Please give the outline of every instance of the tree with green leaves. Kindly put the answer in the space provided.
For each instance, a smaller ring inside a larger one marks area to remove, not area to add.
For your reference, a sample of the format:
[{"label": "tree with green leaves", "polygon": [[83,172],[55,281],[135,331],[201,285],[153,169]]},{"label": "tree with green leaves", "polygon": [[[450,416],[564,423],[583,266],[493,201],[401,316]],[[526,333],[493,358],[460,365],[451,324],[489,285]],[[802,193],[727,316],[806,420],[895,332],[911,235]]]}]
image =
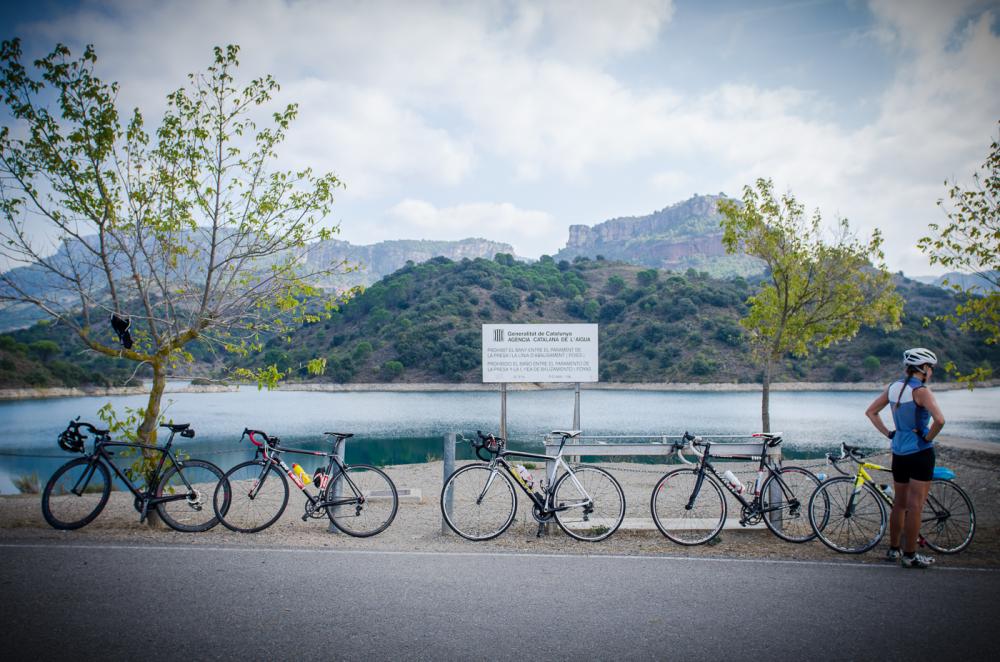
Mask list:
[{"label": "tree with green leaves", "polygon": [[745,186],[742,201],[726,200],[719,201],[724,244],[730,254],[740,251],[764,261],[766,268],[766,280],[758,291],[748,298],[749,312],[740,323],[748,332],[750,342],[763,367],[762,388],[762,431],[770,432],[769,398],[774,366],[789,354],[800,357],[856,335],[861,327],[880,325],[886,329],[898,327],[903,304],[885,267],[880,233],[876,230],[867,243],[855,239],[846,220],[841,220],[831,241],[822,241],[822,220],[818,210],[807,219],[804,206],[789,192],[776,199],[771,180],[757,179],[755,186]]},{"label": "tree with green leaves", "polygon": [[[944,210],[949,222],[945,225],[933,223],[928,226],[932,234],[919,239],[918,247],[929,256],[931,264],[938,264],[953,270],[974,274],[979,278],[980,284],[951,283],[952,288],[963,297],[953,313],[941,318],[957,323],[962,330],[985,334],[986,344],[996,344],[1000,339],[1000,141],[995,140],[980,173],[974,173],[972,186],[964,189],[957,184],[952,184],[948,191],[948,202],[939,199],[938,204]],[[993,371],[986,367],[978,367],[968,374],[961,374],[953,362],[949,361],[944,365],[949,372],[957,373],[959,380],[970,384],[989,377]]]},{"label": "tree with green leaves", "polygon": [[[192,358],[186,347],[197,340],[217,350],[245,352],[260,346],[261,338],[286,333],[291,326],[316,319],[336,303],[309,284],[314,278],[348,269],[346,264],[315,263],[310,257],[310,245],[337,230],[322,227],[340,182],[331,174],[316,175],[309,169],[294,172],[275,169],[276,152],[297,112],[295,104],[264,114],[278,84],[269,76],[237,84],[238,47],[215,48],[213,64],[168,96],[163,120],[151,135],[138,108],[123,122],[116,104],[119,85],[102,81],[96,74],[97,57],[92,46],[75,58],[63,44],[26,67],[19,39],[0,45],[0,91],[9,121],[0,131],[0,254],[12,268],[0,276],[0,302],[32,304],[71,329],[88,350],[132,362],[153,374],[147,406],[138,411],[139,429],[122,425],[122,433],[154,444],[167,371]],[[248,376],[270,384],[283,375],[273,365]],[[121,336],[113,334],[109,319],[116,321]],[[310,366],[321,371],[322,359]]]}]

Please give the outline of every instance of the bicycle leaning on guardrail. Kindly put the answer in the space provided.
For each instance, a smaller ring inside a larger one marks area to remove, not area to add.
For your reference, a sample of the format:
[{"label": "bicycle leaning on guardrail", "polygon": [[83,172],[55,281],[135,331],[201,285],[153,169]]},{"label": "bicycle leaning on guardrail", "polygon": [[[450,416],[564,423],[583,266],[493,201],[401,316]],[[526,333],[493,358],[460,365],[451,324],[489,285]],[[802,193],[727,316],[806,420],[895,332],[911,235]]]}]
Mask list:
[{"label": "bicycle leaning on guardrail", "polygon": [[[838,552],[859,554],[871,550],[884,537],[894,496],[887,492],[888,485],[883,486],[876,482],[867,471],[873,470],[889,472],[889,468],[866,461],[864,453],[857,448],[842,443],[839,458],[827,453],[827,460],[842,476],[832,478],[822,483],[815,491],[810,503],[810,521],[818,537],[825,545]],[[962,488],[953,482],[954,472],[945,467],[936,467],[922,514],[919,544],[940,553],[951,554],[960,552],[971,543],[975,530],[975,511],[971,500]],[[857,472],[851,476],[838,465],[848,460],[857,465]],[[814,502],[818,516],[813,520]]]},{"label": "bicycle leaning on guardrail", "polygon": [[[538,536],[542,531],[542,526],[554,520],[566,534],[578,540],[594,542],[606,539],[618,529],[624,519],[625,507],[624,493],[618,481],[608,472],[598,467],[583,465],[570,466],[562,458],[567,440],[577,438],[581,431],[552,431],[563,438],[555,456],[506,450],[506,439],[477,431],[478,439],[470,440],[477,456],[485,462],[466,465],[453,472],[444,483],[441,495],[441,509],[446,523],[458,535],[472,541],[489,540],[500,535],[510,527],[517,511],[516,483],[532,502],[532,515],[539,524]],[[522,476],[517,467],[508,461],[509,457],[534,458],[552,463],[548,474],[535,491],[531,475]]]},{"label": "bicycle leaning on guardrail", "polygon": [[752,436],[764,439],[750,457],[759,456],[759,466],[751,495],[745,495],[743,486],[730,470],[720,475],[711,461],[712,443],[685,432],[681,441],[675,443],[675,452],[680,455],[686,447],[701,457],[696,468],[680,468],[667,473],[657,483],[652,492],[650,504],[653,520],[660,532],[672,541],[684,545],[696,545],[706,543],[716,536],[723,527],[727,517],[727,503],[722,488],[728,490],[741,504],[740,526],[754,525],[763,521],[769,530],[781,539],[795,543],[807,542],[815,537],[806,512],[809,497],[820,483],[820,479],[806,469],[792,466],[778,467],[767,458],[767,449],[775,447],[783,441],[780,435],[761,433]]},{"label": "bicycle leaning on guardrail", "polygon": [[[209,501],[224,473],[211,462],[195,459],[180,460],[170,451],[176,433],[188,439],[196,436],[189,424],[163,424],[159,427],[170,429],[170,437],[164,446],[112,441],[109,430],[97,428],[90,423],[80,422],[78,417],[60,434],[59,445],[66,451],[84,453],[83,457],[71,460],[56,471],[47,483],[42,496],[42,511],[47,522],[55,528],[67,530],[81,528],[95,519],[107,505],[113,486],[110,468],[134,495],[134,508],[140,513],[140,522],[144,521],[153,507],[168,526],[181,532],[201,532],[214,528],[218,520]],[[130,480],[128,473],[118,468],[111,459],[115,453],[107,449],[117,447],[159,453],[160,459],[148,485],[142,490]],[[86,436],[81,432],[81,427],[94,436],[94,449],[92,453],[85,453]],[[229,505],[229,493],[225,490],[219,495],[221,512],[225,512]]]},{"label": "bicycle leaning on guardrail", "polygon": [[[338,447],[354,434],[325,431],[333,448],[329,451],[313,451],[295,448],[281,448],[279,438],[257,430],[244,429],[240,442],[246,436],[257,448],[254,459],[237,465],[228,471],[219,482],[214,501],[222,524],[235,532],[254,533],[268,528],[281,517],[289,501],[288,476],[307,498],[302,520],[326,517],[340,531],[355,537],[370,537],[382,532],[392,523],[398,508],[398,495],[395,485],[385,472],[371,465],[346,465],[338,455]],[[327,460],[325,468],[320,466],[311,476],[296,464],[290,469],[280,457],[284,453],[321,457]],[[226,513],[221,511],[226,492],[231,492],[231,502]],[[306,488],[312,482],[320,491],[314,495]]]}]

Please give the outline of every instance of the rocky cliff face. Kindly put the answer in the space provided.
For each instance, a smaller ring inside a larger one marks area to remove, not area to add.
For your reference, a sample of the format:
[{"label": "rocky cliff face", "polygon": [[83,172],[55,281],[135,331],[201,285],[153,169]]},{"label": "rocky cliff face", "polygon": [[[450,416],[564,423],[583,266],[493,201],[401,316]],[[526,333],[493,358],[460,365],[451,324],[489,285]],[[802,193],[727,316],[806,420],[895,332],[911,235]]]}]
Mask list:
[{"label": "rocky cliff face", "polygon": [[594,257],[601,255],[608,259],[665,269],[682,270],[690,267],[708,271],[714,275],[747,275],[761,271],[759,263],[744,255],[731,256],[727,254],[721,240],[719,202],[724,196],[696,196],[646,216],[615,218],[593,226],[571,225],[566,247],[555,256],[559,259],[571,259],[578,256]]}]

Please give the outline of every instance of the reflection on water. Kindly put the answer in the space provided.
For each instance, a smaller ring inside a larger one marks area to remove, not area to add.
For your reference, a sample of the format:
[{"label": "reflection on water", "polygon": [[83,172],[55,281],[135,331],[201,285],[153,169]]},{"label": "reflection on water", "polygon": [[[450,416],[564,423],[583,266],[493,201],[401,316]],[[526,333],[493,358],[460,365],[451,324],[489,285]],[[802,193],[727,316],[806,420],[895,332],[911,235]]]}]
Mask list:
[{"label": "reflection on water", "polygon": [[[198,437],[176,443],[195,457],[204,457],[226,469],[254,455],[250,442],[237,443],[245,426],[282,437],[283,444],[316,450],[326,448],[321,432],[331,430],[356,433],[347,444],[347,462],[382,465],[422,462],[441,458],[443,436],[450,431],[472,437],[477,429],[497,432],[500,406],[497,392],[449,393],[323,393],[287,391],[269,392],[246,388],[235,393],[168,394],[167,419],[192,423]],[[586,436],[679,435],[687,430],[699,434],[744,435],[759,429],[760,393],[584,391],[581,397],[581,425]],[[785,435],[785,456],[820,457],[844,441],[884,449],[888,444],[871,426],[862,413],[875,394],[848,392],[778,392],[772,394],[772,427]],[[71,456],[59,450],[55,438],[73,417],[96,421],[96,412],[109,398],[88,397],[0,403],[0,427],[5,433],[0,443],[0,493],[15,492],[10,478],[38,472],[42,486],[54,470]],[[573,392],[567,391],[510,392],[508,396],[508,424],[511,447],[540,452],[542,436],[550,430],[571,427],[573,411]],[[948,419],[947,434],[990,441],[1000,440],[1000,388],[941,392],[936,395]],[[144,405],[144,396],[110,398],[117,407]],[[468,444],[458,444],[458,460],[472,459]],[[634,461],[655,462],[659,459],[645,456]],[[303,464],[311,472],[312,460]]]}]

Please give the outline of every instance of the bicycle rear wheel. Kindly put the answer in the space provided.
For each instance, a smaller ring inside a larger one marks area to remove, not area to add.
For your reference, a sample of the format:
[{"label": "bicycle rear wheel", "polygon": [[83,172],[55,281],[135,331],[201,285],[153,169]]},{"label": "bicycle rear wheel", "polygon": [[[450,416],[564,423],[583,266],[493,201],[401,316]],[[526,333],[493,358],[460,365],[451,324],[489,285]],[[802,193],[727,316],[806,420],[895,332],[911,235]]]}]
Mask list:
[{"label": "bicycle rear wheel", "polygon": [[595,542],[606,539],[618,529],[624,519],[625,499],[623,491],[617,480],[605,470],[594,466],[577,466],[570,472],[564,473],[556,482],[553,491],[553,504],[558,508],[569,508],[555,511],[555,520],[566,534],[580,541]]},{"label": "bicycle rear wheel", "polygon": [[[223,472],[215,465],[206,461],[193,459],[181,463],[181,467],[171,466],[164,472],[156,488],[155,497],[184,497],[179,499],[157,503],[157,509],[161,517],[168,526],[180,532],[201,532],[209,530],[218,524],[219,520],[215,514],[212,502],[213,495],[223,476]],[[227,482],[222,488],[220,508],[221,512],[227,513],[230,503],[230,488]]]},{"label": "bicycle rear wheel", "polygon": [[[234,531],[245,533],[254,533],[266,529],[279,519],[287,506],[289,491],[286,477],[277,467],[264,460],[252,460],[238,465],[229,470],[219,482],[214,492],[213,505],[216,517],[225,526]],[[229,505],[227,510],[225,503],[228,489]]]},{"label": "bicycle rear wheel", "polygon": [[875,547],[885,534],[888,517],[885,505],[873,488],[866,483],[858,493],[854,494],[855,478],[845,476],[827,480],[818,487],[810,499],[809,508],[810,523],[820,540],[826,545],[837,552],[857,554],[864,553]]},{"label": "bicycle rear wheel", "polygon": [[[819,479],[808,470],[798,467],[786,467],[769,476],[762,486],[760,498],[764,512],[764,524],[778,537],[791,543],[802,543],[813,539],[816,535],[809,521],[809,499],[820,483]],[[817,521],[825,527],[828,516],[818,512]],[[828,506],[824,496],[816,507]]]},{"label": "bicycle rear wheel", "polygon": [[324,499],[337,505],[327,505],[326,509],[330,521],[340,530],[349,535],[357,537],[370,537],[382,532],[392,523],[398,508],[398,493],[392,480],[381,470],[373,466],[365,465],[354,465],[347,467],[329,484]]},{"label": "bicycle rear wheel", "polygon": [[42,494],[42,511],[45,519],[54,529],[69,530],[80,528],[88,524],[98,516],[107,503],[112,487],[109,470],[102,462],[85,457],[81,457],[70,461],[58,469],[49,480]]},{"label": "bicycle rear wheel", "polygon": [[706,543],[717,535],[725,523],[727,512],[726,500],[721,488],[710,475],[705,474],[698,495],[693,497],[698,478],[698,470],[682,468],[669,472],[660,479],[654,488],[651,497],[651,511],[654,522],[661,533],[675,543],[691,546]]},{"label": "bicycle rear wheel", "polygon": [[953,554],[962,551],[971,543],[975,530],[975,512],[971,500],[962,488],[951,481],[938,479],[932,481],[922,514],[921,534],[927,546],[937,552],[944,554]]},{"label": "bicycle rear wheel", "polygon": [[457,469],[446,481],[441,494],[441,508],[445,521],[454,532],[467,540],[480,541],[492,539],[502,534],[513,522],[517,507],[517,496],[512,482],[500,465],[494,470],[485,464],[470,464]]}]

